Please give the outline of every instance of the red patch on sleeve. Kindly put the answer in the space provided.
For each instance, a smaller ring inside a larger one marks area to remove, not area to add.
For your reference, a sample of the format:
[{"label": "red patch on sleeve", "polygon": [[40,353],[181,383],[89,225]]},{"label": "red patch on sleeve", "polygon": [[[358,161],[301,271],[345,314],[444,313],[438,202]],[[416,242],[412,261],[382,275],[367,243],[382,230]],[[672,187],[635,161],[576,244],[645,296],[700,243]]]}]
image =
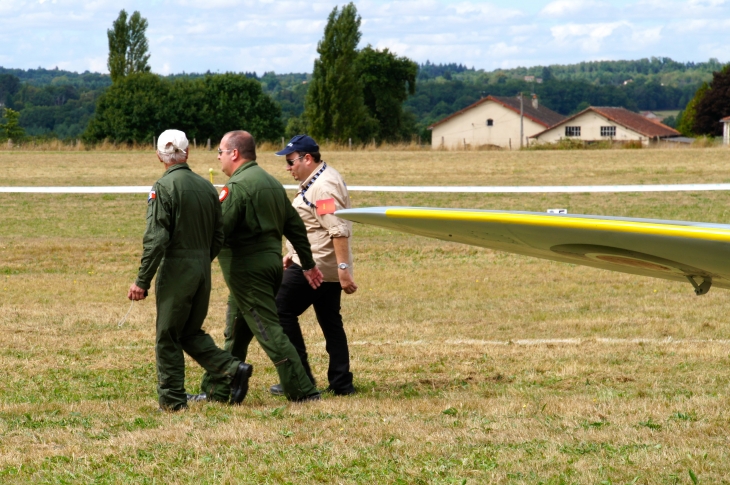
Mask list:
[{"label": "red patch on sleeve", "polygon": [[229,194],[229,190],[227,187],[223,187],[219,195],[219,199],[221,203],[222,202],[227,198]]},{"label": "red patch on sleeve", "polygon": [[336,206],[334,198],[327,199],[321,200],[316,201],[317,213],[318,215],[333,214],[336,210]]}]

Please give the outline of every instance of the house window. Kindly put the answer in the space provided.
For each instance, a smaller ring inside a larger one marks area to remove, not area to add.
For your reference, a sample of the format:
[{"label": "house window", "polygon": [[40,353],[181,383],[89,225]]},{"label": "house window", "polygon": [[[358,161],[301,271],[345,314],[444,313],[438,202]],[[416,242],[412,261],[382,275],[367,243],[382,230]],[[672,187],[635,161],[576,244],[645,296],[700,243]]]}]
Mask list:
[{"label": "house window", "polygon": [[494,124],[493,119],[487,119],[486,122],[486,126],[493,126]]},{"label": "house window", "polygon": [[581,127],[579,126],[566,126],[565,129],[565,136],[568,137],[577,137],[581,136]]},{"label": "house window", "polygon": [[616,135],[616,127],[614,126],[601,126],[600,129],[600,136],[605,137],[615,137]]}]

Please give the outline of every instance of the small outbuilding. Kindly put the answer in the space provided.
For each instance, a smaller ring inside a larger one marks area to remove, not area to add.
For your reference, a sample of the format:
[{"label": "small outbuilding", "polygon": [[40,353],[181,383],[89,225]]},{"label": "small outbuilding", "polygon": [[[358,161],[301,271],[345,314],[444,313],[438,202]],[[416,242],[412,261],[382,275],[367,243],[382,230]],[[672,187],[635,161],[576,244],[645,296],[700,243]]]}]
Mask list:
[{"label": "small outbuilding", "polygon": [[678,131],[657,121],[620,107],[590,107],[572,116],[567,118],[545,130],[532,136],[538,143],[554,143],[564,139],[579,140],[587,142],[605,141],[628,142],[641,142],[645,147],[660,140],[681,136]]},{"label": "small outbuilding", "polygon": [[[521,145],[521,130],[526,144],[530,136],[542,131],[564,119],[564,116],[545,107],[539,105],[537,97],[521,100],[516,97],[507,97],[487,96],[467,107],[442,119],[427,128],[432,131],[432,147],[450,149],[485,146],[492,146],[518,149]],[[522,131],[520,127],[520,103],[522,103]]]},{"label": "small outbuilding", "polygon": [[723,145],[730,145],[730,116],[723,118],[720,120],[723,125]]}]

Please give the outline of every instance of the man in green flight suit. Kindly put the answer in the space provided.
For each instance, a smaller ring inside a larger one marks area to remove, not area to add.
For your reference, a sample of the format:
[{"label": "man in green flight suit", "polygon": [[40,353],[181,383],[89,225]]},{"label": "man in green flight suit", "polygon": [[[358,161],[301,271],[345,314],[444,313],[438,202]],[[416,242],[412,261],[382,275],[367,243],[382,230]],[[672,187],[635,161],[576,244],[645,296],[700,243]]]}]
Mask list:
[{"label": "man in green flight suit", "polygon": [[[279,321],[275,300],[283,275],[282,254],[282,236],[286,236],[300,256],[305,277],[315,290],[322,282],[322,273],[315,265],[304,224],[290,202],[282,185],[256,163],[255,140],[246,131],[234,131],[226,134],[220,142],[219,155],[222,171],[230,177],[219,196],[222,207],[225,242],[218,259],[226,282],[230,291],[226,324],[224,348],[237,358],[245,361],[250,341],[255,337],[275,365],[285,395],[289,400],[299,402],[319,399],[320,395],[306,373],[296,350],[284,333]],[[229,390],[221,378],[207,371],[202,380],[200,396],[191,396],[191,400],[204,400],[227,401]]]},{"label": "man in green flight suit", "polygon": [[222,215],[217,192],[209,182],[192,172],[187,163],[188,142],[184,133],[177,130],[165,130],[158,139],[157,157],[166,167],[164,175],[155,183],[148,199],[147,224],[143,240],[144,250],[137,278],[128,291],[128,298],[137,301],[145,298],[152,279],[159,267],[155,288],[157,312],[156,331],[156,353],[159,405],[162,410],[177,411],[187,407],[187,397],[184,387],[184,351],[229,388],[231,404],[239,404],[247,393],[252,367],[217,347],[212,338],[201,328],[207,314],[211,287],[211,263],[223,245]]}]

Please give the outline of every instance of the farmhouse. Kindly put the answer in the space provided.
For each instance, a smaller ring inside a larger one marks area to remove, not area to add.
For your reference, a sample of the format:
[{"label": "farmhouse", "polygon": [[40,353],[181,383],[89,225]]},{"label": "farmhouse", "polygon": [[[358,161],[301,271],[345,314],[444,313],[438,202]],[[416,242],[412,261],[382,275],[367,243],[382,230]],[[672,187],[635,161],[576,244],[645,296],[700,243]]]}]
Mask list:
[{"label": "farmhouse", "polygon": [[645,145],[664,139],[681,136],[679,132],[657,121],[620,107],[590,107],[533,136],[538,143],[553,143],[563,139],[579,140],[588,142],[601,141],[613,141],[624,142],[637,141]]},{"label": "farmhouse", "polygon": [[[467,107],[427,127],[432,131],[432,147],[451,149],[484,146],[488,145],[516,149],[520,147],[520,99],[516,97],[506,97],[488,96]],[[565,117],[539,104],[536,96],[531,101],[526,98],[523,102],[523,127],[522,131],[526,144],[528,137],[562,121]]]}]

